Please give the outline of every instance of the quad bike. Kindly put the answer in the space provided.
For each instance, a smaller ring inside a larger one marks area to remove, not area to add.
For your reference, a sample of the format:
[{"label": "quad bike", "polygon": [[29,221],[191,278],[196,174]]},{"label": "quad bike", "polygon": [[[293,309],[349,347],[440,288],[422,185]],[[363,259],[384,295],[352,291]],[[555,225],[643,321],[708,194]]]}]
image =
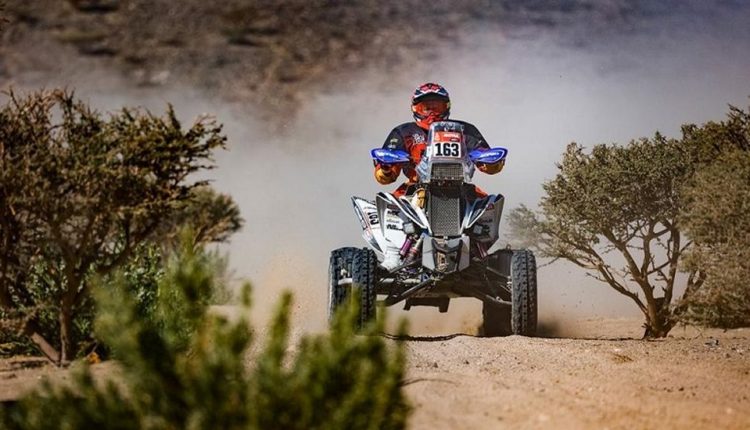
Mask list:
[{"label": "quad bike", "polygon": [[[481,333],[486,336],[514,334],[535,336],[537,321],[537,290],[535,257],[531,251],[502,248],[499,243],[499,224],[504,202],[502,194],[480,196],[470,182],[477,164],[492,164],[502,162],[508,151],[503,148],[476,150],[467,153],[462,124],[450,120],[431,124],[424,155],[416,168],[420,181],[410,186],[405,196],[397,197],[389,193],[379,192],[373,202],[353,196],[354,209],[360,221],[368,248],[345,247],[331,251],[329,271],[329,318],[338,307],[354,297],[358,297],[360,327],[376,317],[377,296],[384,296],[380,303],[389,306],[404,302],[406,311],[414,306],[433,306],[446,313],[452,298],[473,297],[483,301],[483,322]],[[377,163],[406,166],[410,161],[407,152],[378,148],[370,152]]]}]

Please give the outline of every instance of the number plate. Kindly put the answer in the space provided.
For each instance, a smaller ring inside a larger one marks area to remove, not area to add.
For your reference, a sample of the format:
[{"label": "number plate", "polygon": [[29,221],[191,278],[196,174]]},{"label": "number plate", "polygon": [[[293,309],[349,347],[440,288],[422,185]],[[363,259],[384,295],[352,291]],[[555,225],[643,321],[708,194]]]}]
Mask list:
[{"label": "number plate", "polygon": [[433,143],[432,154],[437,157],[454,158],[461,158],[461,144],[456,142],[437,142]]},{"label": "number plate", "polygon": [[463,156],[462,151],[462,145],[463,137],[462,133],[443,131],[436,133],[432,146],[432,156],[451,158],[460,158]]}]

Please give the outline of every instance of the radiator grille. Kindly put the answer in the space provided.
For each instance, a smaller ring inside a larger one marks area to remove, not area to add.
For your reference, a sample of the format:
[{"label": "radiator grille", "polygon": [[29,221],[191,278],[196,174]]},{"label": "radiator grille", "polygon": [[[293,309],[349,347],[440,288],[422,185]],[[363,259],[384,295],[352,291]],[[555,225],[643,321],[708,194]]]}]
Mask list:
[{"label": "radiator grille", "polygon": [[464,179],[463,168],[462,164],[454,163],[437,163],[432,165],[431,180],[450,180],[461,181]]},{"label": "radiator grille", "polygon": [[460,199],[457,195],[453,195],[444,196],[432,194],[430,197],[429,212],[430,227],[434,236],[456,236],[461,234]]}]

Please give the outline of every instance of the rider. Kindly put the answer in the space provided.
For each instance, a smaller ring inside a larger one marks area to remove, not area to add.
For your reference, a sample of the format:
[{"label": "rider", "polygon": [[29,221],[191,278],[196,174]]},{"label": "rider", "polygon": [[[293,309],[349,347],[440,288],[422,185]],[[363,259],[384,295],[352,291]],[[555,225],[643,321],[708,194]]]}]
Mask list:
[{"label": "rider", "polygon": [[[406,151],[410,156],[410,164],[403,169],[407,181],[396,189],[393,194],[397,197],[404,195],[410,185],[416,183],[418,178],[415,168],[420,161],[426,147],[427,134],[430,126],[433,122],[447,120],[450,113],[450,99],[447,90],[440,85],[433,83],[425,83],[417,88],[414,92],[411,103],[414,121],[399,125],[392,130],[384,143],[383,148]],[[479,149],[489,149],[489,146],[477,128],[472,124],[462,121],[452,120],[464,125],[464,135],[468,151]],[[379,184],[389,184],[394,182],[401,172],[401,167],[376,163],[374,175]],[[494,164],[477,164],[477,168],[481,171],[488,174],[495,174],[501,171],[504,165],[504,160]],[[477,189],[477,194],[484,194],[481,190]]]}]

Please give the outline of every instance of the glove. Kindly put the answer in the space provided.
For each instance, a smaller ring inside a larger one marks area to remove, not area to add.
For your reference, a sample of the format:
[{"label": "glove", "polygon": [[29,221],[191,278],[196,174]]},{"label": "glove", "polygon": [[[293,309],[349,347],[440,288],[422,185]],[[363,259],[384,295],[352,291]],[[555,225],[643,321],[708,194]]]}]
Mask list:
[{"label": "glove", "polygon": [[389,184],[395,181],[400,173],[400,168],[395,166],[381,164],[377,164],[375,168],[374,174],[375,178],[379,183],[384,185]]},{"label": "glove", "polygon": [[477,163],[477,168],[484,173],[489,174],[494,174],[499,173],[503,168],[506,160],[502,160],[498,162],[491,164]]}]

